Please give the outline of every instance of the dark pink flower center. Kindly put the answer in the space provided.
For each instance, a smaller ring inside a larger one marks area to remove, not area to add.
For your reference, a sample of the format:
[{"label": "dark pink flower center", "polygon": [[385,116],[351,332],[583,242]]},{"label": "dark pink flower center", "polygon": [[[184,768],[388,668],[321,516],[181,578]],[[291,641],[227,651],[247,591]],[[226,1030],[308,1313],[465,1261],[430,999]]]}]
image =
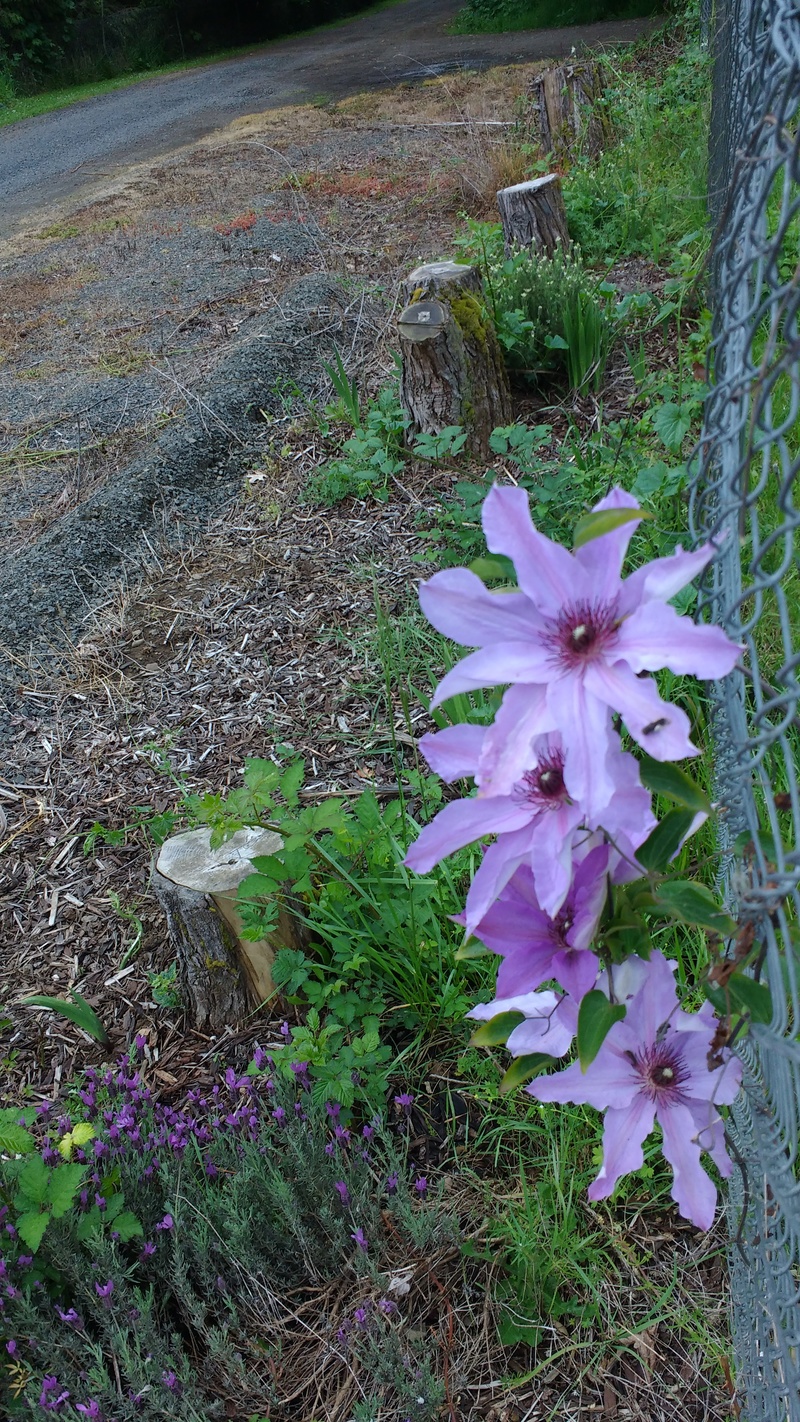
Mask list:
[{"label": "dark pink flower center", "polygon": [[564,760],[562,751],[553,751],[539,761],[539,765],[533,770],[526,772],[517,786],[517,792],[523,800],[541,810],[556,810],[569,799],[564,780],[563,771]]},{"label": "dark pink flower center", "polygon": [[585,601],[565,606],[545,636],[554,654],[557,665],[561,668],[579,669],[584,665],[605,655],[616,639],[617,628],[619,624],[617,602],[616,598],[610,602],[595,602]]},{"label": "dark pink flower center", "polygon": [[635,1054],[630,1054],[632,1062],[641,1077],[642,1089],[650,1099],[665,1105],[676,1104],[684,1099],[683,1086],[687,1077],[687,1072],[680,1048],[674,1039],[658,1043]]}]

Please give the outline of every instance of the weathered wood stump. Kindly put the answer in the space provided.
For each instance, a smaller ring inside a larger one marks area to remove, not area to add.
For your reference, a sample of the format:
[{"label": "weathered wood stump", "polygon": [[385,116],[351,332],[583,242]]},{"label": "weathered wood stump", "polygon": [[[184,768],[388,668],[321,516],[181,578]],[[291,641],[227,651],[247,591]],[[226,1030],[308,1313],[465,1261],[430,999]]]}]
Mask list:
[{"label": "weathered wood stump", "polygon": [[255,943],[242,938],[242,925],[235,901],[239,883],[253,871],[253,856],[274,854],[283,842],[277,834],[257,828],[241,829],[217,849],[210,849],[210,829],[201,828],[170,837],[162,846],[152,874],[152,887],[166,917],[169,936],[179,964],[181,983],[195,1025],[217,1031],[235,1023],[276,993],[270,969],[279,946],[303,947],[304,938],[299,923],[281,906],[277,931],[268,938]]},{"label": "weathered wood stump", "polygon": [[612,137],[611,122],[601,101],[606,85],[605,71],[599,62],[586,60],[568,62],[545,69],[532,79],[531,88],[539,137],[543,152],[552,155],[559,164],[568,163],[580,155],[594,157],[607,146]]},{"label": "weathered wood stump", "polygon": [[506,255],[510,256],[514,251],[526,248],[552,256],[558,245],[565,250],[569,247],[569,236],[560,179],[555,173],[497,191],[497,202],[503,229]]},{"label": "weathered wood stump", "polygon": [[413,270],[402,285],[407,305],[398,322],[402,359],[401,401],[409,419],[409,433],[439,434],[448,427],[461,426],[466,430],[468,451],[482,457],[488,453],[491,430],[510,421],[511,414],[509,386],[503,358],[491,320],[487,317],[481,276],[477,267],[447,261],[426,264]]}]

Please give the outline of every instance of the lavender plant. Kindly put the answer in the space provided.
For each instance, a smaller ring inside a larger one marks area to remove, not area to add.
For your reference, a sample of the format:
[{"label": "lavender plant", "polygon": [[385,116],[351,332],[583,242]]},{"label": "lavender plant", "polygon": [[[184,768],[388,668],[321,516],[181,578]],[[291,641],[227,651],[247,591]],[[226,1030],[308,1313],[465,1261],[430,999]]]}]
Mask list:
[{"label": "lavender plant", "polygon": [[0,1163],[0,1212],[6,1245],[0,1263],[0,1406],[9,1418],[47,1412],[114,1422],[169,1416],[191,1422],[223,1415],[221,1397],[235,1395],[245,1411],[275,1407],[276,1395],[269,1322],[286,1313],[288,1293],[296,1309],[304,1294],[339,1280],[338,1294],[353,1301],[349,1316],[334,1308],[319,1324],[335,1357],[397,1356],[399,1397],[430,1369],[426,1349],[394,1334],[402,1331],[402,1311],[385,1290],[399,1243],[402,1258],[457,1237],[455,1221],[417,1185],[405,1162],[405,1135],[392,1135],[382,1120],[349,1121],[337,1102],[313,1107],[308,1068],[293,1071],[291,1086],[275,1073],[275,1060],[257,1050],[250,1072],[241,1076],[231,1068],[209,1091],[192,1090],[178,1107],[155,1101],[143,1067],[125,1058],[102,1075],[90,1068],[67,1113],[46,1102],[12,1141],[27,1154]]},{"label": "lavender plant", "polygon": [[[717,1192],[699,1159],[705,1150],[724,1176],[732,1169],[724,1139],[723,1109],[736,1097],[742,1072],[724,1045],[731,1036],[730,997],[723,1001],[726,1020],[719,1022],[709,1001],[693,1014],[680,1005],[674,975],[677,965],[653,950],[651,935],[658,920],[702,926],[718,938],[735,939],[738,928],[703,885],[671,874],[672,857],[712,809],[709,799],[672,761],[697,754],[686,712],[662,698],[652,673],[661,669],[707,679],[729,675],[741,651],[718,627],[693,623],[670,603],[712,560],[713,546],[650,560],[623,581],[621,567],[642,512],[634,498],[617,487],[577,524],[573,553],[544,537],[532,523],[525,491],[494,486],[483,505],[483,527],[490,552],[513,562],[519,588],[494,594],[467,568],[441,571],[421,586],[422,609],[439,632],[476,649],[446,674],[431,704],[500,682],[507,686],[492,726],[454,725],[422,738],[421,748],[433,770],[449,781],[472,777],[478,794],[449,803],[421,833],[405,860],[420,873],[465,845],[494,833],[469,890],[462,920],[468,932],[502,957],[495,999],[469,1014],[485,1022],[475,1041],[506,1044],[516,1059],[507,1084],[523,1083],[538,1100],[588,1103],[605,1112],[603,1162],[589,1197],[607,1198],[621,1176],[643,1164],[643,1142],[658,1121],[680,1213],[705,1230],[712,1224]],[[539,1078],[542,1068],[567,1053],[575,1042],[578,1060],[556,1076]],[[673,799],[674,807],[657,822],[650,803],[653,789]],[[740,952],[724,978],[728,989],[747,957]],[[621,747],[622,727],[638,755]]]}]

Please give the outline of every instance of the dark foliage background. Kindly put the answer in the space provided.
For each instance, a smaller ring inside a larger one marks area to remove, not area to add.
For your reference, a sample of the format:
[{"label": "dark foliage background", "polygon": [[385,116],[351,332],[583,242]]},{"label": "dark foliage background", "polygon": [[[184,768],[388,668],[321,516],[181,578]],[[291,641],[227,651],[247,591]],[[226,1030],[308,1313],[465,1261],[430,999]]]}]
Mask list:
[{"label": "dark foliage background", "polygon": [[81,83],[144,69],[230,47],[254,44],[297,30],[332,21],[367,7],[368,0],[229,0],[223,5],[217,0],[102,0],[0,0],[0,70],[19,88],[28,90],[57,83]]}]

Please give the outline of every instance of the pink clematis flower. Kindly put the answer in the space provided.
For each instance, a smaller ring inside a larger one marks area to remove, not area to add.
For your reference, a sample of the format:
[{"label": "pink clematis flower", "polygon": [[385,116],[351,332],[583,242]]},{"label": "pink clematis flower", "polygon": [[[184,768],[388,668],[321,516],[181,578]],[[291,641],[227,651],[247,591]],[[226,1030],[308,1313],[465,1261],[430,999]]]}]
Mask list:
[{"label": "pink clematis flower", "polygon": [[496,983],[497,996],[504,998],[532,991],[548,980],[555,979],[568,994],[578,1001],[594,987],[600,970],[599,960],[590,949],[608,894],[610,850],[606,844],[600,844],[591,850],[576,867],[567,896],[556,917],[552,917],[543,911],[537,898],[533,874],[529,866],[519,868],[496,902],[475,928],[475,936],[494,952],[503,956]]},{"label": "pink clematis flower", "polygon": [[672,965],[654,952],[644,970],[638,965],[639,989],[629,1002],[626,1019],[613,1026],[593,1063],[584,1074],[577,1062],[555,1076],[537,1079],[525,1089],[539,1101],[587,1103],[605,1112],[602,1168],[589,1190],[591,1200],[608,1198],[621,1176],[643,1165],[643,1143],[657,1120],[662,1130],[664,1154],[673,1170],[672,1196],[682,1215],[703,1230],[712,1227],[716,1205],[716,1188],[700,1164],[701,1151],[709,1153],[723,1176],[731,1174],[732,1165],[724,1144],[724,1127],[717,1106],[731,1104],[740,1090],[741,1065],[733,1056],[721,1066],[709,1071],[708,1057],[715,1026],[713,1014],[708,1008],[693,1016],[679,1010]]},{"label": "pink clematis flower", "polygon": [[[716,550],[710,545],[651,561],[623,580],[620,571],[637,518],[570,552],[538,532],[532,523],[527,495],[522,489],[494,486],[483,504],[483,526],[489,550],[510,557],[516,569],[520,592],[495,594],[467,569],[444,570],[420,586],[420,602],[427,617],[439,631],[464,645],[479,648],[456,665],[439,684],[433,706],[460,692],[511,683],[482,747],[479,783],[483,794],[507,795],[527,768],[532,737],[558,729],[563,736],[565,776],[575,799],[588,806],[607,803],[613,792],[613,770],[598,749],[610,740],[612,711],[620,712],[630,734],[656,760],[673,760],[696,754],[686,713],[661,698],[649,672],[668,667],[675,673],[717,679],[732,671],[740,650],[717,625],[697,625],[669,605],[669,600],[704,569]],[[617,488],[595,506],[596,511],[640,508],[631,495]]]},{"label": "pink clematis flower", "polygon": [[[498,839],[485,853],[472,882],[466,904],[466,928],[471,934],[520,865],[530,865],[539,906],[552,917],[560,911],[570,886],[576,833],[585,840],[588,832],[603,828],[630,858],[655,825],[649,793],[641,786],[636,759],[621,750],[615,739],[596,748],[595,755],[609,764],[610,793],[602,805],[589,806],[575,797],[565,775],[565,754],[560,733],[535,737],[528,749],[526,769],[505,794],[485,794],[482,784],[476,797],[451,802],[424,828],[406,855],[405,865],[420,873],[428,872],[441,859],[477,839],[494,833]],[[432,768],[449,781],[471,773],[476,779],[489,729],[462,724],[423,738],[419,745]]]}]

